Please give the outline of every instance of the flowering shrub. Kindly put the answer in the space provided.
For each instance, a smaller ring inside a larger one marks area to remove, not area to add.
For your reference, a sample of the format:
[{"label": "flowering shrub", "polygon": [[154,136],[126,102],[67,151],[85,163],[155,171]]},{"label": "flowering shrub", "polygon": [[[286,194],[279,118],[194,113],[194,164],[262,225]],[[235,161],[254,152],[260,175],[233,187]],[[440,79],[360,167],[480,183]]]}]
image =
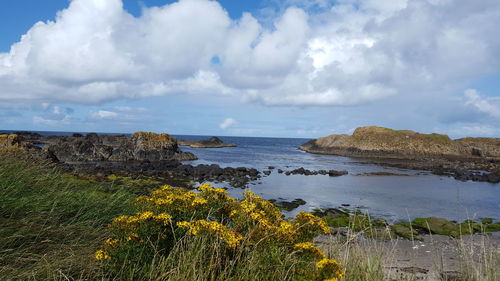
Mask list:
[{"label": "flowering shrub", "polygon": [[326,223],[320,218],[308,213],[300,212],[294,219],[286,220],[276,206],[249,191],[244,192],[243,199],[237,200],[227,195],[227,191],[221,188],[215,188],[208,184],[202,184],[196,192],[169,186],[164,186],[152,192],[151,196],[142,196],[136,199],[135,203],[140,211],[133,216],[122,216],[115,218],[110,226],[113,236],[105,241],[95,255],[96,259],[105,262],[111,270],[128,264],[135,266],[148,263],[158,255],[167,256],[178,241],[187,236],[201,237],[220,244],[226,257],[235,259],[250,251],[266,252],[277,247],[286,249],[286,253],[295,256],[310,269],[297,269],[296,273],[304,278],[316,280],[337,280],[345,274],[337,261],[330,259],[310,241],[320,233],[328,234],[330,231]]}]

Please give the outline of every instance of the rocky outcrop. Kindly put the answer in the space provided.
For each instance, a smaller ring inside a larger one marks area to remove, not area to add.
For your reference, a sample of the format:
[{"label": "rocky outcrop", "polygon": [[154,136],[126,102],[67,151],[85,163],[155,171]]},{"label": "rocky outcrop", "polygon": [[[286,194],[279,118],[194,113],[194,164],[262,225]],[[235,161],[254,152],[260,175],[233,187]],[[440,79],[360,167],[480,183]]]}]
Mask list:
[{"label": "rocky outcrop", "polygon": [[117,175],[125,177],[138,178],[153,178],[162,181],[166,179],[182,182],[228,182],[231,186],[241,188],[247,187],[250,182],[260,178],[260,172],[253,168],[239,167],[235,168],[231,167],[221,167],[215,164],[209,165],[200,164],[195,166],[188,164],[183,164],[178,162],[164,161],[155,162],[143,161],[135,161],[131,162],[104,162],[90,163],[81,162],[68,164],[64,162],[61,166],[64,171],[77,175],[81,174],[88,175],[98,175],[102,176]]},{"label": "rocky outcrop", "polygon": [[57,162],[57,159],[51,152],[44,148],[41,148],[32,144],[31,142],[25,140],[23,136],[16,134],[0,134],[0,152],[5,153],[14,153],[20,157],[25,157],[33,160],[37,160],[53,162]]},{"label": "rocky outcrop", "polygon": [[291,211],[307,203],[306,201],[300,198],[298,198],[291,201],[279,200],[273,199],[267,200],[272,203],[279,208],[286,211]]},{"label": "rocky outcrop", "polygon": [[[396,130],[379,127],[371,126],[357,128],[352,135],[333,135],[311,140],[300,146],[301,150],[312,153],[341,155],[342,156],[367,158],[376,163],[403,168],[429,170],[438,174],[449,175],[461,180],[487,181],[495,183],[499,182],[498,175],[500,171],[500,138],[467,138],[452,140],[447,135],[437,134],[423,134],[408,130]],[[479,173],[474,170],[490,171],[490,173]]]},{"label": "rocky outcrop", "polygon": [[130,138],[123,135],[105,135],[101,136],[94,133],[87,134],[86,136],[78,135],[74,135],[70,137],[63,137],[51,138],[48,142],[48,150],[52,152],[59,160],[65,162],[98,161],[173,161],[196,160],[194,154],[187,152],[182,152],[178,147],[176,139],[166,134],[160,134],[145,132],[138,132],[133,134]]},{"label": "rocky outcrop", "polygon": [[319,170],[317,171],[305,169],[302,167],[289,171],[285,171],[285,175],[289,176],[290,175],[303,175],[307,176],[312,175],[328,175],[332,177],[336,177],[346,175],[348,174],[348,172],[343,170],[344,171],[330,170]]},{"label": "rocky outcrop", "polygon": [[0,149],[12,149],[15,147],[20,147],[24,146],[22,139],[19,135],[15,134],[0,134]]},{"label": "rocky outcrop", "polygon": [[227,167],[223,168],[216,164],[208,165],[201,164],[196,166],[188,165],[180,165],[171,170],[176,176],[185,177],[189,177],[196,181],[201,182],[209,181],[214,182],[229,182],[230,185],[234,187],[245,188],[250,181],[254,181],[261,177],[259,171],[253,168],[239,167],[235,168],[231,167]]},{"label": "rocky outcrop", "polygon": [[450,139],[447,135],[437,134],[423,134],[408,130],[396,130],[373,126],[357,128],[352,135],[332,135],[312,140],[299,147],[303,150],[311,153],[334,154],[349,156],[393,158],[409,158],[423,156],[436,156],[465,157],[469,158],[478,157],[500,158],[500,139],[488,138],[468,138],[456,140]]},{"label": "rocky outcrop", "polygon": [[232,147],[236,147],[236,145],[235,144],[225,143],[219,138],[214,136],[214,137],[209,138],[204,140],[197,141],[181,140],[178,141],[179,145],[184,146],[189,146],[195,148],[215,148]]}]

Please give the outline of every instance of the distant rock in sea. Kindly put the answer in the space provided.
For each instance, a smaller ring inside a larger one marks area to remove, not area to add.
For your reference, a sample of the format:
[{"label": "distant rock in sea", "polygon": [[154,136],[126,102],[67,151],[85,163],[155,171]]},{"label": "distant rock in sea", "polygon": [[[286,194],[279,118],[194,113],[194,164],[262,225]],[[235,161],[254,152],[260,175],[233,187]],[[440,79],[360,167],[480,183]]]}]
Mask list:
[{"label": "distant rock in sea", "polygon": [[[475,138],[471,137],[453,140],[446,135],[433,133],[428,135],[408,130],[395,130],[387,128],[372,126],[357,128],[352,135],[336,134],[308,141],[299,147],[302,151],[321,154],[331,154],[350,157],[357,157],[369,159],[373,162],[380,164],[408,169],[431,170],[434,174],[451,176],[460,180],[486,181],[494,183],[500,182],[500,138]],[[486,173],[480,171],[490,171]]]},{"label": "distant rock in sea", "polygon": [[446,135],[433,133],[434,134],[423,134],[409,130],[395,130],[387,128],[373,126],[357,128],[352,135],[336,134],[312,140],[300,146],[300,149],[307,152],[323,154],[334,154],[346,156],[393,158],[408,158],[422,156],[444,156],[474,158],[488,157],[495,158],[500,158],[500,139],[496,138],[468,138],[453,140]]},{"label": "distant rock in sea", "polygon": [[189,146],[195,148],[215,148],[232,147],[236,147],[236,145],[235,144],[225,143],[219,138],[214,136],[214,137],[209,138],[204,140],[197,141],[181,140],[178,141],[179,145],[184,146]]}]

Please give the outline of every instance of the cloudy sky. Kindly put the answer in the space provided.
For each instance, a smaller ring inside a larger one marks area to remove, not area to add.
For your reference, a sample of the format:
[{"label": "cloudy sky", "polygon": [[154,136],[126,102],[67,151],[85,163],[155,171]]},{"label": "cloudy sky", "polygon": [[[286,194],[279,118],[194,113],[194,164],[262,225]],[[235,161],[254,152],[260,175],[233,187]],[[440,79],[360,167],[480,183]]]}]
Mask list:
[{"label": "cloudy sky", "polygon": [[500,0],[262,0],[258,1],[160,0],[5,0],[0,2],[0,129],[99,132],[131,132],[143,130],[181,134],[300,137],[314,137],[337,133],[350,133],[357,126],[375,125],[426,132],[443,132],[455,137],[470,136],[500,136]]}]

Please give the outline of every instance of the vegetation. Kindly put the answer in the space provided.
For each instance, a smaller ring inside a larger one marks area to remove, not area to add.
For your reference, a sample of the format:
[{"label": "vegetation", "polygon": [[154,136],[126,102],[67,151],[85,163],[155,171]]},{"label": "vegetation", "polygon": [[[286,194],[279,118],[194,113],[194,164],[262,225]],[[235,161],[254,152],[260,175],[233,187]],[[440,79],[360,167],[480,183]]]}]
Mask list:
[{"label": "vegetation", "polygon": [[[337,261],[330,259],[310,241],[320,233],[329,234],[329,229],[324,221],[312,214],[301,212],[291,221],[285,220],[276,206],[248,191],[244,193],[244,197],[240,202],[228,196],[224,189],[214,188],[207,184],[202,184],[197,192],[166,186],[152,192],[152,196],[142,196],[134,200],[140,211],[131,216],[121,216],[114,219],[110,227],[114,235],[107,239],[95,255],[96,259],[102,260],[114,276],[118,276],[122,279],[133,278],[149,279],[157,266],[156,259],[162,264],[162,270],[177,271],[178,264],[165,263],[173,251],[177,255],[188,252],[203,264],[193,272],[194,276],[207,276],[209,280],[254,280],[255,276],[262,276],[262,280],[336,280],[345,274]],[[193,248],[187,241],[195,241],[197,248]],[[206,261],[210,261],[210,271],[205,268]],[[196,253],[200,247],[208,250]],[[178,243],[184,246],[178,252]],[[196,236],[199,240],[185,237]]]},{"label": "vegetation", "polygon": [[320,209],[316,209],[312,213],[324,219],[329,226],[335,228],[346,227],[355,232],[361,232],[365,237],[374,238],[386,238],[391,239],[395,237],[399,237],[411,240],[420,240],[422,234],[433,234],[449,236],[458,238],[463,235],[470,235],[476,233],[488,233],[500,231],[500,222],[495,222],[490,218],[483,218],[478,221],[468,220],[458,223],[441,218],[434,217],[424,218],[416,218],[411,221],[401,221],[390,225],[382,218],[373,219],[367,214],[362,213],[359,209],[353,210],[343,209],[342,212],[323,211]]},{"label": "vegetation", "polygon": [[[202,185],[197,192],[165,186],[146,196],[137,197],[129,187],[135,184],[155,185],[152,181],[139,181],[117,176],[104,179],[76,177],[62,174],[51,164],[25,160],[18,153],[0,153],[0,280],[312,280],[324,280],[332,277],[345,281],[378,280],[417,280],[413,277],[391,275],[397,260],[391,255],[393,246],[378,241],[397,244],[399,240],[379,240],[371,246],[358,242],[358,236],[372,233],[375,238],[380,229],[390,229],[383,220],[372,220],[358,212],[350,214],[353,218],[343,218],[344,222],[362,232],[349,231],[347,235],[327,235],[328,243],[311,243],[311,238],[319,233],[326,233],[328,229],[323,221],[310,214],[302,213],[293,219],[284,219],[273,205],[249,192],[242,200],[231,199],[224,190]],[[462,265],[460,271],[463,280],[498,280],[499,254],[485,244],[478,249],[468,244],[468,240],[460,238],[457,242],[458,259]],[[482,226],[494,229],[497,224],[490,219],[483,219]],[[336,257],[335,261],[326,257]]]},{"label": "vegetation", "polygon": [[97,263],[90,258],[101,240],[108,234],[105,226],[117,215],[130,213],[132,209],[129,203],[133,196],[129,193],[118,191],[104,192],[101,184],[89,181],[77,180],[62,174],[49,164],[22,160],[25,155],[14,153],[1,153],[0,161],[0,279],[13,280],[46,280],[98,278],[101,273]]},{"label": "vegetation", "polygon": [[[62,174],[49,164],[23,160],[17,154],[3,154],[0,158],[0,252],[0,279],[13,280],[297,280],[324,279],[340,277],[343,272],[336,260],[329,259],[308,240],[320,232],[326,233],[328,229],[320,219],[304,212],[292,221],[284,220],[276,207],[270,203],[250,193],[241,201],[236,201],[225,194],[225,190],[202,186],[199,193],[165,186],[151,195],[137,198],[131,193],[105,181],[78,179]],[[172,204],[166,204],[172,198]]]}]

